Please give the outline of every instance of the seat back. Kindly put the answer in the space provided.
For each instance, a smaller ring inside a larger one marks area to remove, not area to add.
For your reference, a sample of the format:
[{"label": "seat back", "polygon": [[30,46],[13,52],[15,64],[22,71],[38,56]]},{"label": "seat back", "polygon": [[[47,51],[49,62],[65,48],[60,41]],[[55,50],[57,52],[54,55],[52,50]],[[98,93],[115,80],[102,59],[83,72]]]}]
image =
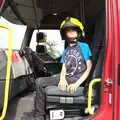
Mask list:
[{"label": "seat back", "polygon": [[41,77],[50,76],[50,74],[47,70],[45,66],[45,64],[36,53],[37,52],[35,52],[30,48],[26,48],[24,54],[30,65],[33,70],[36,77]]}]

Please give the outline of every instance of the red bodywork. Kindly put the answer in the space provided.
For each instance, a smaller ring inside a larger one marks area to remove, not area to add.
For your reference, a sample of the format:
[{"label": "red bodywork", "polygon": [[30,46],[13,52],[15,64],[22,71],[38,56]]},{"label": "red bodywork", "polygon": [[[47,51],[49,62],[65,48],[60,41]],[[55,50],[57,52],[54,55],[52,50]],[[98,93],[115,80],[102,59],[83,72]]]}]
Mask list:
[{"label": "red bodywork", "polygon": [[114,92],[113,97],[114,95],[113,100],[114,98],[114,104],[113,108],[114,106],[113,110],[114,110],[113,116],[113,120],[120,120],[120,52],[119,54],[120,50],[120,0],[112,0],[113,6],[113,16],[114,14],[113,18],[114,24],[113,23],[114,29],[114,34],[113,32],[114,36],[114,44],[115,42],[114,47],[115,61],[115,65],[114,70],[115,76],[114,81],[115,79],[114,86],[114,90],[113,90]]},{"label": "red bodywork", "polygon": [[[104,69],[104,73],[102,81],[102,103],[100,108],[98,112],[92,119],[93,120],[120,120],[120,79],[120,52],[119,54],[120,48],[120,32],[119,34],[120,28],[120,0],[106,0],[106,47],[105,58]],[[112,84],[108,85],[107,85],[106,81],[108,80],[112,80]]]},{"label": "red bodywork", "polygon": [[3,4],[4,0],[0,0],[0,8]]},{"label": "red bodywork", "polygon": [[1,11],[4,5],[5,1],[6,0],[0,0],[0,11]]}]

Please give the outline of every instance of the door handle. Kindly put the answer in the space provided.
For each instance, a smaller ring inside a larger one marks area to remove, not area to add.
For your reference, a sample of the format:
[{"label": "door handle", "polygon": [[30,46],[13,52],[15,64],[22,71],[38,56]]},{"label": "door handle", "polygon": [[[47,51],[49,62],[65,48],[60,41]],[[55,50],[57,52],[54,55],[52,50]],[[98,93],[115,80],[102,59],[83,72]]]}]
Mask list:
[{"label": "door handle", "polygon": [[111,87],[113,83],[111,79],[110,78],[106,80],[105,83],[106,86]]}]

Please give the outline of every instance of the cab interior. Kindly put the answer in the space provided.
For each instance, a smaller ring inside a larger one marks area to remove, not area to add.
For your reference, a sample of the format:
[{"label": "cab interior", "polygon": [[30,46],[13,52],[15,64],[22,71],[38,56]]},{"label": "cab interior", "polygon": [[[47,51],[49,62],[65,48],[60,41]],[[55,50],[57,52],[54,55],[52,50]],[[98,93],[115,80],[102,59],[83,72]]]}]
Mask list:
[{"label": "cab interior", "polygon": [[[27,25],[27,29],[23,40],[21,48],[19,51],[19,53],[21,57],[25,57],[29,64],[33,72],[33,76],[34,80],[39,77],[51,77],[51,75],[55,75],[60,73],[61,67],[60,61],[60,57],[56,58],[54,58],[48,54],[45,46],[37,44],[36,47],[36,51],[33,51],[30,47],[31,39],[33,34],[35,30],[42,30],[46,29],[59,30],[60,23],[68,16],[71,16],[79,19],[83,24],[85,28],[85,38],[81,41],[88,43],[92,52],[92,64],[93,64],[91,72],[83,87],[86,88],[86,99],[88,95],[88,89],[87,89],[91,80],[97,78],[101,78],[102,80],[103,72],[104,59],[105,49],[105,42],[106,36],[105,38],[106,33],[105,29],[106,23],[105,2],[104,0],[97,0],[99,1],[94,0],[90,1],[91,0],[62,0],[58,1],[54,0],[35,0],[31,1],[27,0],[23,2],[18,1],[20,0],[15,0],[11,2],[8,0],[9,6],[10,7],[8,7],[2,11],[2,16],[8,20],[14,23],[19,24],[23,24]],[[80,115],[83,119],[89,119],[93,116],[88,113],[86,114],[85,115],[84,111],[87,106],[87,101],[78,111],[78,105],[76,104],[77,108],[76,106],[73,110],[74,103],[73,105],[69,104],[68,106],[64,104],[64,106],[62,103],[62,107],[67,108],[66,111],[66,118],[73,118]],[[95,91],[95,95],[93,99],[95,99],[92,104],[96,106],[95,113],[99,110],[100,105],[101,101],[101,83],[102,82],[98,83],[94,86]],[[56,108],[49,106],[50,104],[52,105],[56,103],[52,103],[49,101],[45,101],[49,104],[48,105],[46,108],[46,114],[49,114],[48,110],[53,109],[58,109],[60,105],[60,103],[55,106],[57,106]],[[41,42],[39,41],[44,38],[44,34],[40,32],[39,31],[36,35],[36,43],[37,43]],[[54,96],[51,95],[47,95],[48,99],[53,100]],[[31,81],[32,85],[34,86],[34,81]],[[66,42],[63,46],[65,47]],[[9,14],[10,11],[12,15]],[[53,97],[53,98],[49,98],[49,97]],[[50,68],[55,68],[53,69]]]}]

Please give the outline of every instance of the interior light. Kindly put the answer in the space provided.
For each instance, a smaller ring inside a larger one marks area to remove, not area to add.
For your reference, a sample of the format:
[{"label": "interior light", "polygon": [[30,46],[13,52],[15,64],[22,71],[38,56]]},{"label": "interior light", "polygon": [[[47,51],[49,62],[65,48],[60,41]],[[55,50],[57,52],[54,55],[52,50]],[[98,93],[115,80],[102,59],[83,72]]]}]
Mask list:
[{"label": "interior light", "polygon": [[58,13],[53,13],[54,16],[58,15]]}]

